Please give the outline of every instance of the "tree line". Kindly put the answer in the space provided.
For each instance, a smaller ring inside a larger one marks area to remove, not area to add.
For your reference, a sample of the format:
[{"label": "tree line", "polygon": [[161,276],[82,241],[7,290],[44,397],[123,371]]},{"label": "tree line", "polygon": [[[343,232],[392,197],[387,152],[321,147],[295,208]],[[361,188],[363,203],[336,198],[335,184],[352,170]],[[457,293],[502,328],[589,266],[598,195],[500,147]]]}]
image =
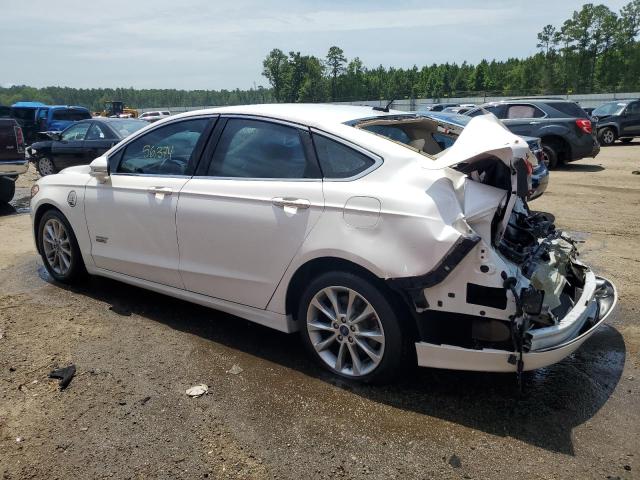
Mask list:
[{"label": "tree line", "polygon": [[121,88],[111,89],[79,89],[67,87],[36,88],[24,86],[0,87],[0,104],[7,105],[23,100],[40,101],[49,104],[65,104],[84,105],[93,110],[101,109],[105,101],[120,100],[136,108],[177,106],[188,107],[279,102],[312,102],[418,98],[440,98],[461,96],[593,93],[640,90],[640,0],[632,0],[616,13],[604,4],[586,4],[561,24],[544,26],[537,36],[538,53],[526,58],[511,58],[502,61],[484,60],[474,65],[466,62],[437,64],[404,68],[366,67],[358,57],[348,60],[341,48],[332,45],[324,58],[292,51],[286,54],[281,49],[273,49],[263,61],[263,73],[271,88],[258,87],[246,90],[194,90]]}]

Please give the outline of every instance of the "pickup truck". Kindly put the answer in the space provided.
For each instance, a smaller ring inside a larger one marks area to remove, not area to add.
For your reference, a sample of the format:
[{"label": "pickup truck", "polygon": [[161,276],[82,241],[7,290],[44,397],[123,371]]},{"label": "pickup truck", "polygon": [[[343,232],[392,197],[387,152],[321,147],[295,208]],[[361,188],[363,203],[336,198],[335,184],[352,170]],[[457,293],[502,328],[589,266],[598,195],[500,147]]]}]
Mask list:
[{"label": "pickup truck", "polygon": [[28,168],[28,161],[25,157],[25,149],[23,132],[19,124],[12,118],[0,118],[0,203],[7,203],[11,201],[15,192],[15,181],[18,175],[26,172]]}]

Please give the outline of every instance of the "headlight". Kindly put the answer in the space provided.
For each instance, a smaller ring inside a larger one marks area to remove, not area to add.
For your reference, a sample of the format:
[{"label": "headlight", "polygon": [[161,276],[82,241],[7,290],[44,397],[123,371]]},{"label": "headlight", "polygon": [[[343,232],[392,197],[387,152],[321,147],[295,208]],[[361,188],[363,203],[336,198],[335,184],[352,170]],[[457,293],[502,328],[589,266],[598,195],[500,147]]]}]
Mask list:
[{"label": "headlight", "polygon": [[31,198],[35,197],[39,191],[39,186],[36,184],[34,184],[31,188]]}]

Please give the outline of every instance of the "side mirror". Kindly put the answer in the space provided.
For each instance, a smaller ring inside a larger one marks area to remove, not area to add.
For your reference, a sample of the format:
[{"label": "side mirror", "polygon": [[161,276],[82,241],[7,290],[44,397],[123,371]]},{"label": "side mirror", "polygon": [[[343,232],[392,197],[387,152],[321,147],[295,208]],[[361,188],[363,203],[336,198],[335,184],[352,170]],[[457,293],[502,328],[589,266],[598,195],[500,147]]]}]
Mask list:
[{"label": "side mirror", "polygon": [[107,158],[103,156],[97,158],[90,163],[90,175],[96,179],[100,183],[105,183],[109,176],[109,171]]}]

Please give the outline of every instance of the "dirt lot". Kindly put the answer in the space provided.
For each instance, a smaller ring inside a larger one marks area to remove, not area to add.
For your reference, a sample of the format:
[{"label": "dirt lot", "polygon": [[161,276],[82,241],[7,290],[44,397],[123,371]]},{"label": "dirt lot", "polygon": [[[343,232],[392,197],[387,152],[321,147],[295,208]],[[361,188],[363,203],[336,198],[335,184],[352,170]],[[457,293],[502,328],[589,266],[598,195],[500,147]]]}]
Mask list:
[{"label": "dirt lot", "polygon": [[[621,297],[617,313],[576,354],[557,365],[526,375],[526,396],[518,399],[514,375],[478,374],[421,369],[396,385],[385,387],[355,386],[334,380],[309,362],[297,339],[230,316],[111,281],[93,278],[77,290],[50,283],[34,250],[26,206],[30,176],[20,179],[17,208],[4,211],[0,223],[0,471],[5,479],[132,478],[431,478],[640,478],[640,322],[637,317],[640,309],[640,175],[640,145],[607,147],[596,160],[582,161],[552,173],[549,191],[531,206],[555,213],[559,225],[584,237],[583,259],[616,283]],[[76,363],[78,371],[69,388],[62,392],[46,375],[53,367]],[[184,391],[197,383],[209,384],[209,395],[193,400]],[[236,364],[243,369],[238,375],[227,372]]]}]

